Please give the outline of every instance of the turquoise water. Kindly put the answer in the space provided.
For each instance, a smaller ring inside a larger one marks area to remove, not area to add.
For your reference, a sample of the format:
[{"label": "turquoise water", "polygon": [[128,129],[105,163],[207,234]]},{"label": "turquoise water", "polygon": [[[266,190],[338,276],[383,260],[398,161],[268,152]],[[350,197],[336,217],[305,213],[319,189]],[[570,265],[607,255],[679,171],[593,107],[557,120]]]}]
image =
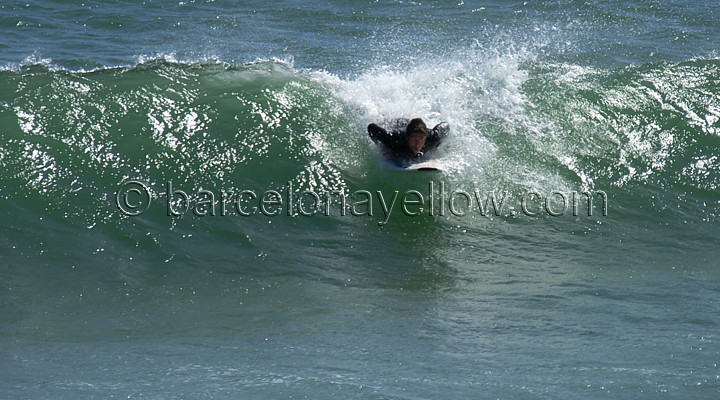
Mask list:
[{"label": "turquoise water", "polygon": [[[709,399],[720,393],[719,301],[720,113],[719,7],[704,2],[416,2],[398,1],[352,2],[86,2],[81,5],[41,2],[0,4],[0,357],[2,398],[101,398],[636,399],[640,398]],[[431,124],[447,120],[453,131],[437,152],[445,171],[409,173],[385,169],[364,130],[368,123],[389,118],[420,116]]]}]

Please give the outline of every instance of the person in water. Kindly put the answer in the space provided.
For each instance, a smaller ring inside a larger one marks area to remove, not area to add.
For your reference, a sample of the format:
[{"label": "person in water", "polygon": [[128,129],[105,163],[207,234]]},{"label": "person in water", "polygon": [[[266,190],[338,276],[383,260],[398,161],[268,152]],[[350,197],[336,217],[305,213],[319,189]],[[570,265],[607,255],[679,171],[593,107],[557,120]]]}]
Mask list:
[{"label": "person in water", "polygon": [[450,128],[448,124],[444,122],[438,124],[429,131],[421,117],[409,120],[403,118],[391,121],[386,125],[390,132],[374,123],[367,126],[369,137],[376,143],[380,142],[385,148],[385,157],[396,164],[403,166],[426,161],[432,158],[436,149],[449,132]]}]

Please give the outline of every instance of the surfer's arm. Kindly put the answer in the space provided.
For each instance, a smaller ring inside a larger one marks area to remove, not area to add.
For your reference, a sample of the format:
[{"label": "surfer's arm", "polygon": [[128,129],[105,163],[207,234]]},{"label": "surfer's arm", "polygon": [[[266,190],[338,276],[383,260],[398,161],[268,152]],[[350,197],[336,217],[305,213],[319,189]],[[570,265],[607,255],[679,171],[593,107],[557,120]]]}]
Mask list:
[{"label": "surfer's arm", "polygon": [[386,130],[376,124],[372,123],[373,124],[369,124],[367,128],[370,137],[376,144],[379,141],[387,146],[393,141],[390,136]]},{"label": "surfer's arm", "polygon": [[449,133],[450,132],[450,128],[449,124],[445,122],[440,122],[442,123],[437,124],[432,130],[436,139],[438,142],[443,140]]}]

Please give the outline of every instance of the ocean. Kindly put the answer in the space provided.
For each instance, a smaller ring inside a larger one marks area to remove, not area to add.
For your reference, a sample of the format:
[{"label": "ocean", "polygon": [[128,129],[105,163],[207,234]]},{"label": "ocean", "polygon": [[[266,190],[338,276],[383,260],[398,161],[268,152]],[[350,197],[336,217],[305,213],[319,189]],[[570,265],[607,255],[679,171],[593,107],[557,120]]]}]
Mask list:
[{"label": "ocean", "polygon": [[[0,9],[0,399],[720,399],[720,3],[713,1],[398,1],[106,1],[8,1]],[[421,116],[430,126],[447,121],[451,132],[435,154],[444,170],[408,172],[389,169],[365,131],[368,123]]]}]

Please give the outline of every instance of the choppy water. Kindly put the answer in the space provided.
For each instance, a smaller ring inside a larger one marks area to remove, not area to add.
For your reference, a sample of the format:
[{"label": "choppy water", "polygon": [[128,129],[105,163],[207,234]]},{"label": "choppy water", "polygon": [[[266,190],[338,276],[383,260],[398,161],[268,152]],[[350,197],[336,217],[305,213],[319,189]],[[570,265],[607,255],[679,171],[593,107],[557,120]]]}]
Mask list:
[{"label": "choppy water", "polygon": [[[0,398],[504,398],[715,398],[720,390],[719,301],[720,115],[719,5],[706,2],[417,2],[395,1],[360,2],[91,2],[69,5],[54,1],[0,4],[0,333]],[[452,133],[438,152],[447,169],[441,173],[406,173],[385,169],[365,132],[366,124],[388,118],[417,116],[451,125]]]}]

